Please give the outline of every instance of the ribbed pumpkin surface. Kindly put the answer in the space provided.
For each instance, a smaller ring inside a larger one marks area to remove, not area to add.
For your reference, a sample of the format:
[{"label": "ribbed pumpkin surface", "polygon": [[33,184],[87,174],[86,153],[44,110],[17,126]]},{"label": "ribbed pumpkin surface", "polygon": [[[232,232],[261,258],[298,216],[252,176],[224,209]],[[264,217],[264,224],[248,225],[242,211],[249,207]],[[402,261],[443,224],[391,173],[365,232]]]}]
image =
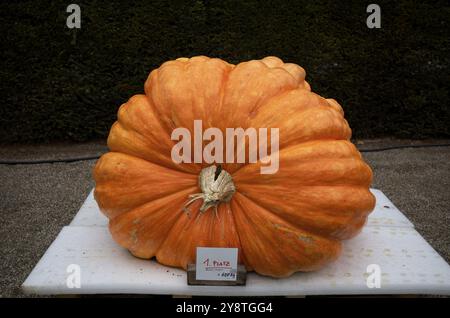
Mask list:
[{"label": "ribbed pumpkin surface", "polygon": [[[340,105],[334,100],[324,98],[310,91],[303,68],[271,57],[233,65],[219,59],[200,56],[188,59],[182,58],[164,63],[161,67],[151,72],[145,84],[145,95],[136,95],[120,107],[117,121],[112,127],[108,140],[110,152],[102,156],[94,169],[95,197],[101,209],[110,219],[110,230],[114,239],[138,257],[153,258],[165,265],[186,268],[188,263],[194,263],[196,247],[238,247],[240,261],[249,269],[268,276],[285,277],[297,271],[313,271],[336,259],[341,251],[341,241],[353,237],[360,231],[375,203],[375,197],[368,191],[373,176],[371,170],[350,140],[351,132]],[[261,162],[248,164],[224,163],[221,167],[231,175],[236,191],[230,201],[218,205],[217,217],[212,208],[198,217],[201,199],[189,205],[190,215],[183,210],[189,196],[200,192],[197,175],[210,164],[185,163],[177,164],[172,161],[171,151],[176,141],[171,140],[171,132],[178,127],[185,127],[193,131],[193,120],[202,120],[204,129],[215,126],[225,132],[225,128],[279,128],[279,171],[273,174],[260,174]]]}]

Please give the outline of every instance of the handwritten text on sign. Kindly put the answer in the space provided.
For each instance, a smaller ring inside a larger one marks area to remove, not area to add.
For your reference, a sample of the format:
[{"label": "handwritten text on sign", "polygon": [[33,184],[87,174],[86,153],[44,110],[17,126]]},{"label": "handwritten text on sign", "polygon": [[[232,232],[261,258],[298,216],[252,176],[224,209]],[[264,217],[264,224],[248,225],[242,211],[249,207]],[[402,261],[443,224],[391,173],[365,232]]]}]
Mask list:
[{"label": "handwritten text on sign", "polygon": [[213,248],[197,247],[196,270],[196,280],[220,280],[235,281],[237,277],[237,270],[238,248]]}]

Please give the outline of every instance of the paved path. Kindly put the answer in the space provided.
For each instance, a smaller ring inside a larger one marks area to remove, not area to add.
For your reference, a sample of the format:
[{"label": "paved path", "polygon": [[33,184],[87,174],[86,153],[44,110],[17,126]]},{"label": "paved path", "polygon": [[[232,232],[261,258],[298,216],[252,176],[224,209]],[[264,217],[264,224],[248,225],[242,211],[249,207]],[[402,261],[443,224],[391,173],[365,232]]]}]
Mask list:
[{"label": "paved path", "polygon": [[[82,162],[29,165],[0,165],[0,297],[24,296],[19,289],[21,284],[64,225],[70,222],[94,184],[90,173],[96,160]],[[445,259],[450,263],[450,146],[441,148],[425,148],[394,150],[382,152],[365,153],[364,157],[372,167],[375,173],[374,187],[382,190],[393,202],[414,224],[416,228]],[[35,159],[93,155],[104,152],[106,147],[101,143],[92,142],[78,145],[53,144],[46,146],[14,146],[3,147],[0,151],[0,159]],[[385,145],[388,141],[366,141],[361,147],[367,148]]]}]

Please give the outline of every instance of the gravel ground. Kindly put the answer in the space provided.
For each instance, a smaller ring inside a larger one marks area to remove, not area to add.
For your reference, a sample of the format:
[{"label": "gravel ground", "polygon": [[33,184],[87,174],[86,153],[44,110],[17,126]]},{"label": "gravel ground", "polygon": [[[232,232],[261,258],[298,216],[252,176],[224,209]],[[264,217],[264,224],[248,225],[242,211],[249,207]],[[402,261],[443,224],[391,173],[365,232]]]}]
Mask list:
[{"label": "gravel ground", "polygon": [[[0,256],[0,297],[24,297],[19,287],[64,225],[69,224],[94,184],[91,175],[95,160],[68,163],[43,164],[35,165],[0,165]],[[373,187],[381,189],[393,202],[414,224],[416,228],[435,249],[450,263],[450,147],[393,150],[382,152],[364,153],[364,157],[373,168],[375,176]],[[95,155],[105,151],[105,146],[100,141],[75,145],[57,144],[38,146],[3,146],[0,151],[0,159],[40,159]],[[405,142],[388,140],[357,141],[358,146],[362,148],[371,148]]]}]

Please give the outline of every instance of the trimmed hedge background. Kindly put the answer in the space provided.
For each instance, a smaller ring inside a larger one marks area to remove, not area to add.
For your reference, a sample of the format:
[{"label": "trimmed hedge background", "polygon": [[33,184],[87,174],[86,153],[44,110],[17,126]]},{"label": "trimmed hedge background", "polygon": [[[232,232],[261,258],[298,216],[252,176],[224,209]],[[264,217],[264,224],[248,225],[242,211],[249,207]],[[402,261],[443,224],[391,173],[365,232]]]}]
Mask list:
[{"label": "trimmed hedge background", "polygon": [[188,1],[75,1],[81,8],[81,29],[76,31],[66,28],[66,6],[74,1],[35,1],[0,2],[1,48],[0,91],[3,101],[0,111],[0,142],[43,142],[53,140],[87,140],[106,136],[121,104],[134,94],[143,92],[143,84],[150,71],[165,61],[183,56],[205,55],[222,58],[233,63],[273,55],[304,67],[313,90],[325,97],[333,97],[343,105],[355,138],[389,136],[417,138],[434,137],[450,137],[449,61],[450,57],[450,5],[445,1],[428,4],[417,1],[377,1],[382,11],[382,29],[368,29],[366,25],[366,8],[370,1],[258,1],[254,0]]}]

